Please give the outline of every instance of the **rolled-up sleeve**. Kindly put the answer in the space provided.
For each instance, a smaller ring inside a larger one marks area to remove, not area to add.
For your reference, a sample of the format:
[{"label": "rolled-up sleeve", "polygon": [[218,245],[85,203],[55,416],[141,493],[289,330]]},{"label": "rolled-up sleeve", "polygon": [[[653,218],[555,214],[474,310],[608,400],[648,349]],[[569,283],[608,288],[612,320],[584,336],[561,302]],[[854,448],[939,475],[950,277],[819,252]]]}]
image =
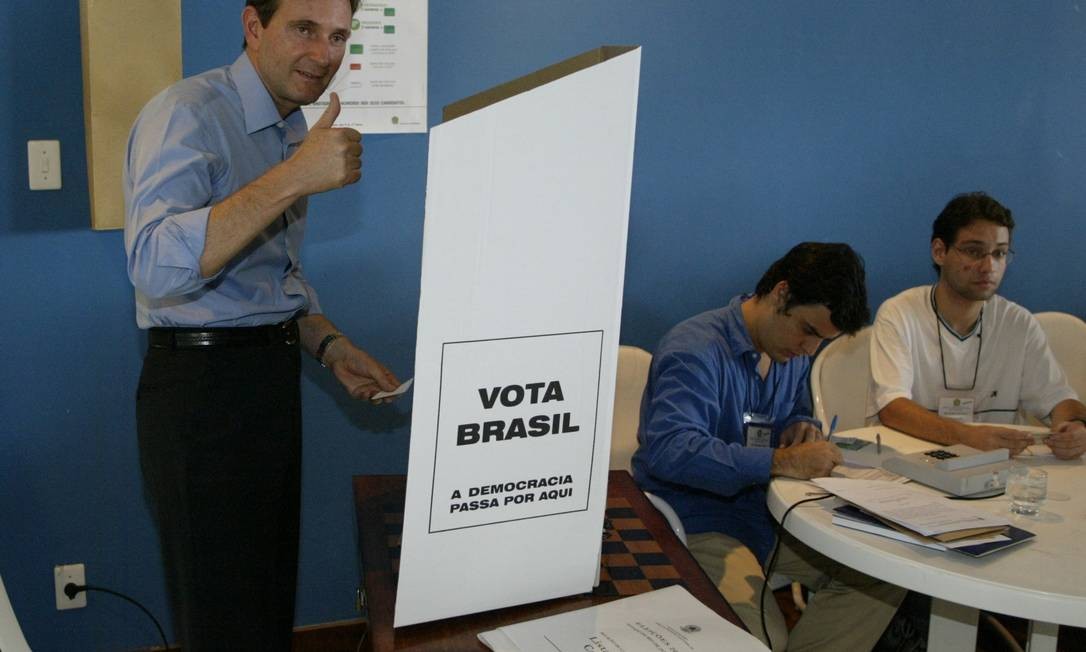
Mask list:
[{"label": "rolled-up sleeve", "polygon": [[210,145],[197,107],[178,103],[170,111],[160,110],[153,101],[141,113],[129,139],[125,169],[125,240],[128,276],[136,289],[152,299],[184,295],[199,289],[215,277],[205,278],[200,275],[199,262],[204,249],[208,216],[214,196],[214,177],[220,169],[220,156]]},{"label": "rolled-up sleeve", "polygon": [[[769,481],[773,449],[746,447],[738,443],[729,443],[716,436],[721,416],[721,399],[729,394],[729,377],[713,363],[690,354],[671,352],[654,357],[650,378],[649,396],[642,412],[643,427],[641,444],[647,451],[646,460],[649,473],[663,481],[685,485],[724,496],[733,496],[753,485],[764,484]],[[735,433],[736,440],[740,439],[741,433]]]},{"label": "rolled-up sleeve", "polygon": [[305,302],[307,314],[312,315],[324,314],[320,305],[317,292],[309,283],[305,278],[300,261],[291,268],[290,275],[298,284],[306,298]]}]

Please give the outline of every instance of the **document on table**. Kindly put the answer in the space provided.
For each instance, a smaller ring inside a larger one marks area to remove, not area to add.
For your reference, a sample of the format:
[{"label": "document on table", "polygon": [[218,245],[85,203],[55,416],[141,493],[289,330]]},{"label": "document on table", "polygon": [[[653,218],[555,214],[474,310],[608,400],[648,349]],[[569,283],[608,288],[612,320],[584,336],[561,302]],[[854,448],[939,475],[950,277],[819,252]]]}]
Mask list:
[{"label": "document on table", "polygon": [[960,531],[1002,527],[1010,524],[1008,519],[949,502],[943,495],[890,482],[841,478],[817,478],[812,481],[823,489],[875,515],[927,536],[937,536]]},{"label": "document on table", "polygon": [[1010,537],[1002,534],[987,534],[975,537],[969,537],[947,542],[942,542],[932,538],[894,528],[886,524],[855,506],[846,504],[835,508],[832,520],[833,524],[876,534],[887,537],[942,551],[971,546],[1010,541]]},{"label": "document on table", "polygon": [[847,463],[835,466],[831,471],[831,476],[854,479],[871,480],[900,483],[908,483],[911,479],[883,469],[851,464]]},{"label": "document on table", "polygon": [[655,652],[670,650],[693,652],[727,650],[737,652],[764,652],[768,650],[759,640],[726,620],[705,606],[682,587],[677,585],[596,606],[530,621],[480,633],[477,638],[494,652]]},{"label": "document on table", "polygon": [[1022,454],[1024,456],[1029,457],[1055,459],[1055,456],[1047,445],[1035,443],[1034,445],[1028,446]]}]

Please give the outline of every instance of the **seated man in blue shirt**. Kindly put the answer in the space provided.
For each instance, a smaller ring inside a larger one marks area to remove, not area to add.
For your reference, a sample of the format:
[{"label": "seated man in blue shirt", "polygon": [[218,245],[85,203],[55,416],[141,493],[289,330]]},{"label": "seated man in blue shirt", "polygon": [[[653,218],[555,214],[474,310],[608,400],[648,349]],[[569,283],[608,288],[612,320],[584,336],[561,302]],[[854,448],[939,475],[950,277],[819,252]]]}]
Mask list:
[{"label": "seated man in blue shirt", "polygon": [[[863,263],[846,244],[802,243],[772,265],[759,281],[754,295],[737,296],[725,307],[700,314],[677,325],[662,339],[654,355],[641,408],[639,448],[632,461],[634,477],[640,487],[669,501],[687,530],[690,551],[753,634],[764,639],[759,602],[764,579],[762,568],[773,546],[775,524],[766,505],[766,489],[772,476],[806,479],[828,475],[841,460],[840,452],[823,437],[819,423],[812,418],[808,381],[810,359],[823,341],[858,330],[869,320]],[[876,643],[906,591],[841,566],[785,534],[773,569],[816,590],[802,618],[790,634],[771,595],[766,600],[765,622],[774,650],[868,650]]]}]

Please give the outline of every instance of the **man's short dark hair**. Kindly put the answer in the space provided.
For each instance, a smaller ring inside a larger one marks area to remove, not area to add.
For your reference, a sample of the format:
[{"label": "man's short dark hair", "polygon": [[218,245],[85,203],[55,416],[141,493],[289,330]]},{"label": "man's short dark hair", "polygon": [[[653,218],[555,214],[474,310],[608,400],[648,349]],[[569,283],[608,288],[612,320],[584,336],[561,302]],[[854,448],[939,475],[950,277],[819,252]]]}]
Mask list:
[{"label": "man's short dark hair", "polygon": [[785,256],[773,263],[758,282],[755,293],[759,297],[767,296],[780,281],[787,281],[789,294],[781,311],[786,312],[795,306],[814,305],[825,305],[831,313],[831,322],[843,333],[853,334],[866,325],[870,318],[863,260],[849,245],[841,243],[824,243],[806,242],[793,247]]},{"label": "man's short dark hair", "polygon": [[[246,6],[253,6],[256,10],[262,26],[266,27],[271,19],[278,9],[280,0],[246,0]],[[361,0],[349,0],[352,15],[358,10]],[[243,50],[246,44],[243,41]]]},{"label": "man's short dark hair", "polygon": [[[1011,211],[985,193],[979,191],[956,195],[945,207],[933,223],[931,241],[940,240],[948,247],[955,245],[959,231],[977,220],[985,220],[1004,227],[1013,232],[1015,225]],[[935,270],[940,271],[939,265],[933,263]]]}]

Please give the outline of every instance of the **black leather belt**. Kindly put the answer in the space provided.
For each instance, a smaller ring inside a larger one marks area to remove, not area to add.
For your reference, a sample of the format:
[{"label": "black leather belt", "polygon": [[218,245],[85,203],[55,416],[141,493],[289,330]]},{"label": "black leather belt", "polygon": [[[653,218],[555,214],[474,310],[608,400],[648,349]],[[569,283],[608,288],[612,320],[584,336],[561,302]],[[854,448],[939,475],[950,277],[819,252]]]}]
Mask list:
[{"label": "black leather belt", "polygon": [[213,347],[232,347],[282,345],[293,345],[298,342],[299,334],[297,323],[294,319],[278,324],[248,327],[204,328],[182,328],[158,327],[149,329],[149,346],[155,348],[179,349]]}]

